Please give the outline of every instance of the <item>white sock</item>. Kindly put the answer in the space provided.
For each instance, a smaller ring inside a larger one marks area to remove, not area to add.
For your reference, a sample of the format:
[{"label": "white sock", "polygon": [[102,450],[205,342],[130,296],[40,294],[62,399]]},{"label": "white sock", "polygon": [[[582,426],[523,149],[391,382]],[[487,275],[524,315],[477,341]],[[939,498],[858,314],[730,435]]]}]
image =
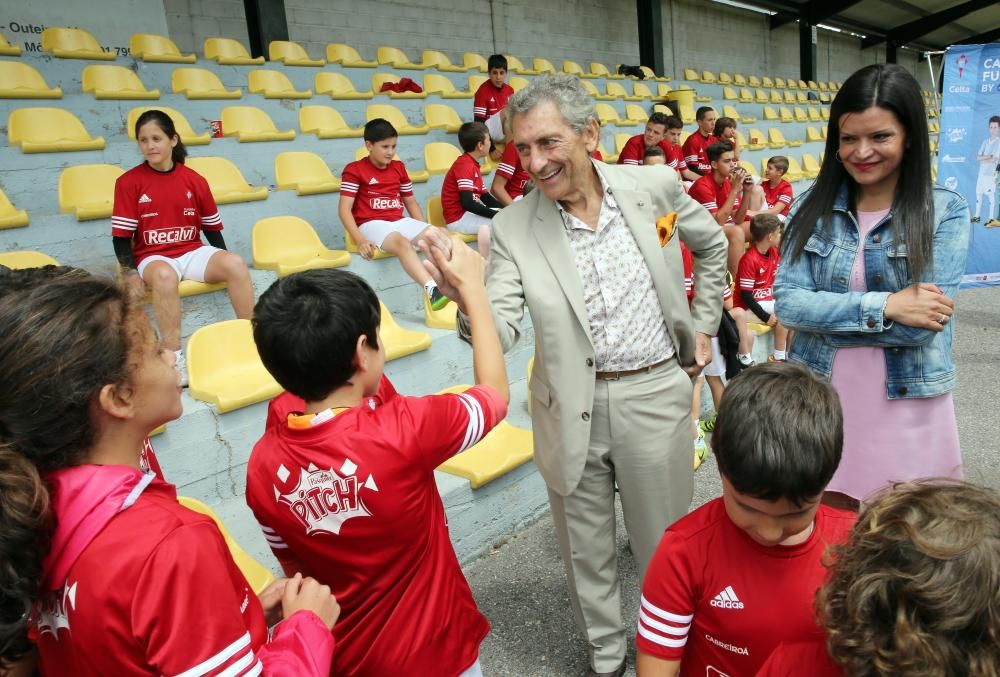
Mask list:
[{"label": "white sock", "polygon": [[775,350],[773,354],[774,358],[777,360],[785,360],[786,358],[786,351],[782,350]]},{"label": "white sock", "polygon": [[738,358],[741,363],[748,363],[752,361],[752,356],[749,354],[738,354]]},{"label": "white sock", "polygon": [[437,288],[436,283],[432,280],[424,284],[424,289],[428,296],[428,297],[432,297],[434,292]]}]

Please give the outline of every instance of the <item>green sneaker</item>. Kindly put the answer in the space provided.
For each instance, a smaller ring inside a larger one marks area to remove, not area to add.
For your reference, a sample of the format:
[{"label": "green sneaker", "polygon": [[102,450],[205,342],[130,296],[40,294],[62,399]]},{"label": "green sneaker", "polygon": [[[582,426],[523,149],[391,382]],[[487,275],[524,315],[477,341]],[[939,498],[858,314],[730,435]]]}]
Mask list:
[{"label": "green sneaker", "polygon": [[430,297],[431,308],[435,311],[443,310],[451,301],[448,297],[441,293],[439,289],[435,287]]},{"label": "green sneaker", "polygon": [[699,430],[699,435],[697,439],[694,440],[694,458],[693,469],[697,470],[700,466],[707,455],[708,449],[705,440],[705,434]]},{"label": "green sneaker", "polygon": [[710,436],[714,432],[714,428],[716,419],[716,415],[714,412],[710,418],[701,420],[699,427],[703,435]]}]

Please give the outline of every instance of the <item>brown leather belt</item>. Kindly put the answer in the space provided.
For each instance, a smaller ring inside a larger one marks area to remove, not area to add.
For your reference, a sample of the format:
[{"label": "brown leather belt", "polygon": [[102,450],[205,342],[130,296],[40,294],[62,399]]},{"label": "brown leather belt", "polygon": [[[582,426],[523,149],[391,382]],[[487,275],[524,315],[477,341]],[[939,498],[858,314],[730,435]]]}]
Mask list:
[{"label": "brown leather belt", "polygon": [[617,380],[623,377],[639,374],[647,373],[669,361],[670,357],[659,362],[638,369],[621,371],[599,372],[595,372],[595,378],[599,380]]}]

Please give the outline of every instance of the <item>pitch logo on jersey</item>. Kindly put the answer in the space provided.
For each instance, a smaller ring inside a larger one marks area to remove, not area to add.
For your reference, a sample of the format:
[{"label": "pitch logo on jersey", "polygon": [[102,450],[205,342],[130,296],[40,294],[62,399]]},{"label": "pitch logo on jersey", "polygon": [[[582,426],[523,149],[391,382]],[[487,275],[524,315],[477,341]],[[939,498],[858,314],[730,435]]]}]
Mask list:
[{"label": "pitch logo on jersey", "polygon": [[714,607],[729,609],[743,609],[744,605],[740,600],[731,586],[727,586],[711,600],[710,605]]},{"label": "pitch logo on jersey", "polygon": [[[339,473],[333,469],[321,469],[312,464],[307,468],[300,468],[297,486],[288,493],[282,493],[275,485],[274,490],[276,500],[289,506],[290,510],[306,529],[307,536],[316,533],[338,534],[346,521],[353,518],[372,516],[360,495],[362,490],[378,492],[378,487],[371,474],[362,483],[356,475],[357,465],[349,459],[341,465]],[[278,478],[283,484],[291,474],[282,464],[277,471]]]},{"label": "pitch logo on jersey", "polygon": [[70,632],[69,610],[75,610],[75,602],[78,584],[74,582],[71,586],[67,580],[62,590],[53,592],[48,599],[42,602],[39,610],[37,626],[40,634],[50,633],[58,638],[58,630],[63,628]]},{"label": "pitch logo on jersey", "polygon": [[151,199],[147,194],[143,193],[138,200],[139,205],[140,204],[151,203],[152,201]]},{"label": "pitch logo on jersey", "polygon": [[150,230],[143,233],[145,244],[152,245],[170,244],[174,243],[194,240],[197,236],[195,227],[191,226],[178,227]]}]

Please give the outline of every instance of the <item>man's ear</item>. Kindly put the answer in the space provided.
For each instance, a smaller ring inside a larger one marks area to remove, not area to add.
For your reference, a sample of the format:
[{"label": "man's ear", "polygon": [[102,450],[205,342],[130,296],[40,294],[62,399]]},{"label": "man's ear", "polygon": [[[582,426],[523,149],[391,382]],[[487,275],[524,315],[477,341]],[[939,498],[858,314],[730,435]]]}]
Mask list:
[{"label": "man's ear", "polygon": [[103,412],[113,418],[125,420],[131,418],[134,414],[133,398],[134,392],[130,385],[119,384],[107,384],[100,389],[98,396],[98,405]]},{"label": "man's ear", "polygon": [[598,121],[591,117],[582,131],[582,133],[588,153],[594,152],[598,147],[600,139],[600,127]]}]

